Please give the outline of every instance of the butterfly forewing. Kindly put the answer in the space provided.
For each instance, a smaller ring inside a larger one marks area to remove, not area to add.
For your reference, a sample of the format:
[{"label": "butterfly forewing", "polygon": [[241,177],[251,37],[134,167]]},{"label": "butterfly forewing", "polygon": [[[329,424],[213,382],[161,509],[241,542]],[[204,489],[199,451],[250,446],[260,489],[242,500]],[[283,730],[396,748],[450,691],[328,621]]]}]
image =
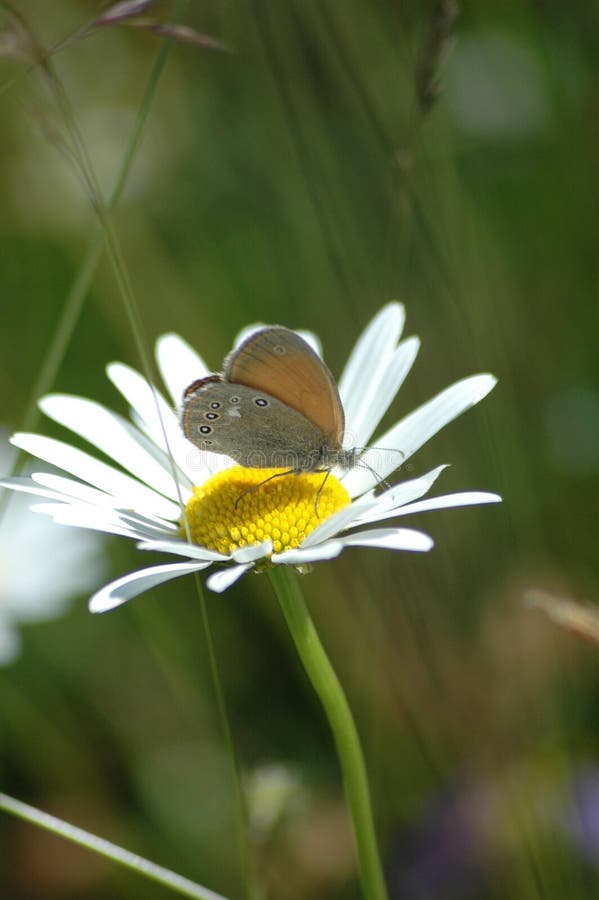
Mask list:
[{"label": "butterfly forewing", "polygon": [[294,332],[281,326],[275,326],[259,330],[248,338],[228,356],[225,362],[224,378],[231,383],[243,385],[267,393],[298,412],[322,431],[333,445],[340,447],[343,438],[344,428],[344,416],[343,409],[334,379],[325,364],[305,341]]}]

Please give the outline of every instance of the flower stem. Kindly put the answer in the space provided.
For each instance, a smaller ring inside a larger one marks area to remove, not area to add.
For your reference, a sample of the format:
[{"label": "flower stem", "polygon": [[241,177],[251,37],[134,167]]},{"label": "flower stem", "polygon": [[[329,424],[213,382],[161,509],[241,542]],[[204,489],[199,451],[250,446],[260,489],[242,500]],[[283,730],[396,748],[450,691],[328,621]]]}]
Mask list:
[{"label": "flower stem", "polygon": [[349,706],[341,685],[322,645],[304,600],[295,575],[288,566],[273,566],[269,573],[290,632],[307,674],[323,706],[333,733],[343,775],[346,795],[352,817],[357,848],[363,892],[366,900],[387,900],[387,894],[377,845],[365,766],[358,736]]}]

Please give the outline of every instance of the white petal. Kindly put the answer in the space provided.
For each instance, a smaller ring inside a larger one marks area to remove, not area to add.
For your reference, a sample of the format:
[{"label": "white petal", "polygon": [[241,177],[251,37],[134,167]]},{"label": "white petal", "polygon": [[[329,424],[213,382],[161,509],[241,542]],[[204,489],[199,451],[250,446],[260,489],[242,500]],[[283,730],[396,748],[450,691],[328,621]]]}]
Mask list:
[{"label": "white petal", "polygon": [[397,550],[417,551],[422,552],[430,550],[435,545],[431,537],[422,532],[411,529],[401,528],[397,529],[375,529],[358,532],[341,538],[339,542],[346,546],[354,546],[373,547]]},{"label": "white petal", "polygon": [[142,516],[123,511],[92,506],[82,503],[44,503],[31,506],[32,511],[52,516],[54,522],[58,524],[84,528],[127,536],[139,540],[157,539],[161,540],[171,538],[173,534],[173,529],[156,524]]},{"label": "white petal", "polygon": [[225,591],[244,575],[252,566],[249,562],[248,564],[232,566],[218,571],[209,576],[206,582],[207,587],[211,590],[217,593],[221,593]]},{"label": "white petal", "polygon": [[357,514],[356,519],[359,524],[377,520],[397,514],[397,509],[413,501],[417,500],[428,492],[440,474],[447,466],[441,465],[422,476],[395,485],[376,497],[374,503],[369,505],[366,511]]},{"label": "white petal", "polygon": [[146,379],[133,369],[121,363],[112,363],[107,368],[108,377],[129,403],[137,421],[143,422],[143,430],[162,451],[173,458],[179,468],[179,475],[185,472],[184,479],[189,489],[193,483],[188,471],[188,458],[193,449],[183,435],[178,418],[157,389],[150,386]]},{"label": "white petal", "polygon": [[[489,374],[481,374],[466,378],[452,385],[407,416],[377,440],[378,447],[401,450],[404,455],[402,464],[435,434],[451,421],[485,397],[496,384],[496,378]],[[344,480],[344,485],[350,494],[354,496],[373,487],[377,483],[374,475],[369,471],[357,467],[350,471]],[[396,458],[377,449],[367,451],[362,458],[374,468],[378,464],[377,475],[381,478],[385,478],[398,467]]]},{"label": "white petal", "polygon": [[178,519],[180,514],[179,507],[133,478],[98,460],[76,448],[57,440],[40,435],[25,433],[17,433],[10,439],[13,445],[97,487],[114,496],[116,505],[146,511],[166,519]]},{"label": "white petal", "polygon": [[210,371],[201,357],[191,348],[189,344],[176,334],[171,333],[160,336],[156,344],[156,358],[162,378],[176,407],[179,407],[185,389],[194,381],[209,375]]},{"label": "white petal", "polygon": [[120,521],[115,513],[95,508],[87,507],[82,504],[48,503],[39,503],[31,506],[30,511],[37,513],[51,516],[54,523],[67,526],[80,528],[123,536],[139,540],[154,537],[153,533],[145,534],[143,530],[133,528]]},{"label": "white petal", "polygon": [[[73,496],[54,493],[35,486],[27,492],[57,501],[53,503],[39,504],[39,510],[34,507],[29,508],[49,514],[58,513],[68,515],[71,510],[76,517],[81,513],[87,519],[102,521],[109,520],[123,522],[130,524],[144,532],[157,535],[160,539],[169,538],[179,534],[179,525],[149,514],[138,513],[133,510],[120,508],[114,505],[115,498],[111,498],[112,504],[103,503],[98,505],[94,496],[88,499],[82,491],[80,500],[73,490]],[[27,491],[27,487],[20,488],[13,485],[13,489]]]},{"label": "white petal", "polygon": [[[88,510],[90,515],[101,517],[108,515],[133,524],[160,535],[178,533],[178,526],[171,521],[149,514],[143,514],[127,508],[124,509],[116,505],[119,501],[110,495],[74,480],[44,472],[33,472],[31,478],[33,482],[62,493],[53,493],[50,489],[43,494],[39,488],[31,491],[41,496],[51,497],[66,506],[82,507]],[[103,510],[111,510],[107,515]]]},{"label": "white petal", "polygon": [[31,478],[20,476],[9,477],[11,478],[0,479],[0,487],[4,487],[19,492],[32,494],[39,497],[64,502],[65,498],[64,495],[51,490],[39,487]]},{"label": "white petal", "polygon": [[308,548],[321,543],[341,531],[350,527],[361,514],[365,514],[371,509],[376,507],[377,503],[377,498],[370,496],[367,498],[362,498],[341,509],[327,519],[311,533],[308,536],[302,543],[302,548]]},{"label": "white petal", "polygon": [[259,544],[246,546],[233,551],[232,557],[236,562],[241,564],[253,562],[264,557],[269,556],[272,552],[272,541],[267,540]]},{"label": "white petal", "polygon": [[73,396],[55,394],[46,396],[39,401],[39,405],[43,412],[55,421],[65,426],[94,445],[156,491],[173,500],[177,500],[177,489],[171,473],[168,469],[168,462],[161,464],[143,445],[145,440],[126,420],[96,402],[84,398]]},{"label": "white petal", "polygon": [[[420,346],[419,338],[413,337],[401,343],[388,360],[383,357],[367,383],[360,387],[361,400],[353,420],[346,423],[346,436],[345,445],[361,448],[365,447],[396,395],[412,367]],[[403,458],[399,454],[396,458],[400,465]]]},{"label": "white petal", "polygon": [[355,430],[354,422],[358,420],[364,386],[369,384],[379,365],[387,366],[401,333],[405,319],[405,311],[401,304],[393,302],[383,307],[364,330],[351,353],[339,382],[339,391],[345,412],[347,430]]},{"label": "white petal", "polygon": [[310,331],[302,329],[295,329],[297,334],[299,334],[321,359],[323,355],[321,343],[317,335]]},{"label": "white petal", "polygon": [[271,558],[273,563],[291,565],[299,565],[319,561],[332,559],[338,556],[343,549],[343,542],[337,540],[333,541],[327,541],[314,547],[304,549],[305,541],[300,548],[289,550],[279,554],[274,554]]},{"label": "white petal", "polygon": [[114,508],[115,502],[113,496],[72,479],[44,472],[33,472],[31,478],[33,482],[57,492],[57,496],[61,497],[63,501],[67,498],[79,500],[89,504]]},{"label": "white petal", "polygon": [[199,571],[209,566],[209,562],[199,563],[176,563],[156,566],[135,571],[112,582],[93,595],[89,602],[89,608],[92,613],[101,613],[115,608],[158,585],[183,575]]},{"label": "white petal", "polygon": [[117,508],[115,511],[121,521],[126,523],[130,523],[137,529],[145,532],[149,535],[154,534],[159,540],[165,536],[171,538],[179,533],[179,529],[178,524],[166,521],[159,518],[147,515],[130,510]]},{"label": "white petal", "polygon": [[409,504],[402,507],[391,513],[393,516],[413,514],[419,512],[434,510],[438,509],[455,508],[474,505],[479,505],[502,502],[502,498],[497,494],[485,492],[461,492],[433,497],[422,501]]},{"label": "white petal", "polygon": [[179,555],[212,562],[221,561],[226,561],[230,558],[225,555],[212,551],[198,545],[190,544],[186,541],[151,540],[141,542],[137,545],[138,549],[149,551],[173,553]]}]

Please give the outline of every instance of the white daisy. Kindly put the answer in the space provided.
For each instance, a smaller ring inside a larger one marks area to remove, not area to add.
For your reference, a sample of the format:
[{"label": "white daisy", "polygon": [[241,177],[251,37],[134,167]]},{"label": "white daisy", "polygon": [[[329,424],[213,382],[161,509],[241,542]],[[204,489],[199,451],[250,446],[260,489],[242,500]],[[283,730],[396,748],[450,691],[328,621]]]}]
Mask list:
[{"label": "white daisy", "polygon": [[[105,575],[105,563],[98,536],[82,532],[74,533],[69,541],[46,519],[30,516],[24,496],[15,496],[3,510],[0,528],[0,665],[8,665],[16,660],[21,650],[21,626],[35,622],[47,621],[62,616],[75,596],[88,591]],[[15,455],[4,434],[0,434],[0,464],[6,471],[12,467]],[[32,547],[35,547],[35,564],[32,565]]]},{"label": "white daisy", "polygon": [[[107,370],[109,378],[130,404],[132,422],[89,399],[52,394],[39,401],[42,412],[94,445],[120,467],[111,466],[61,441],[30,433],[15,434],[11,441],[18,447],[68,473],[68,477],[44,473],[2,482],[15,489],[29,492],[42,498],[32,509],[50,516],[58,523],[122,535],[136,540],[139,549],[171,553],[183,560],[138,569],[105,586],[90,599],[92,612],[107,611],[165,581],[213,566],[217,568],[206,580],[210,590],[222,592],[252,568],[283,565],[301,566],[338,556],[346,547],[376,547],[396,550],[427,551],[433,546],[432,538],[420,531],[388,523],[415,512],[499,501],[497,494],[478,492],[455,493],[422,500],[445,466],[376,493],[377,481],[388,477],[442,427],[486,396],[497,381],[491,374],[479,374],[456,382],[376,438],[377,449],[368,449],[361,458],[369,465],[329,476],[315,508],[315,496],[324,479],[321,473],[281,476],[253,491],[247,490],[267,479],[270,470],[242,468],[223,456],[199,451],[184,438],[174,408],[139,373],[122,363],[112,363]],[[340,380],[339,391],[345,410],[347,431],[356,447],[366,447],[412,366],[420,344],[416,336],[400,341],[405,315],[402,304],[390,303],[375,316],[355,345]],[[201,358],[177,335],[165,335],[157,341],[157,363],[174,405],[178,407],[186,386],[210,372]],[[312,334],[301,334],[320,352],[318,341]],[[237,339],[236,345],[248,335],[248,328]],[[385,527],[369,527],[383,521]],[[191,540],[186,539],[185,520]]]}]

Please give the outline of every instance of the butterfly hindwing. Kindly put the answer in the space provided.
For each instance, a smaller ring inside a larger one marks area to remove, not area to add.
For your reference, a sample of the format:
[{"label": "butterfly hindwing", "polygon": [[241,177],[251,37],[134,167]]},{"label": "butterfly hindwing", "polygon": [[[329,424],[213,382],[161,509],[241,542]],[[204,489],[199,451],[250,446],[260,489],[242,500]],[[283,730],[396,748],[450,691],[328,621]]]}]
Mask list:
[{"label": "butterfly hindwing", "polygon": [[184,433],[199,449],[227,455],[243,466],[254,468],[284,468],[300,471],[316,469],[327,441],[320,430],[299,413],[267,393],[241,384],[232,384],[219,375],[211,375],[193,383],[185,392],[182,419]]}]

